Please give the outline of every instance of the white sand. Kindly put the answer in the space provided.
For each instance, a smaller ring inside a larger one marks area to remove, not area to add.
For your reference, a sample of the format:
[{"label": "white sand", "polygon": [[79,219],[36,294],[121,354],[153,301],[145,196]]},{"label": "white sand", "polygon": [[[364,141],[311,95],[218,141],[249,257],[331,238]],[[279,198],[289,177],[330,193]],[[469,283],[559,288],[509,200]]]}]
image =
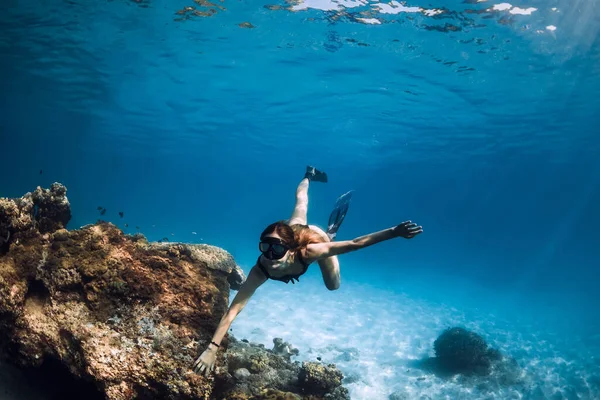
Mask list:
[{"label": "white sand", "polygon": [[[563,338],[548,329],[536,331],[528,321],[512,322],[499,319],[483,310],[469,311],[471,315],[450,306],[415,299],[404,294],[389,292],[373,287],[346,282],[339,291],[327,291],[317,276],[303,276],[300,283],[293,286],[271,280],[261,287],[232,325],[234,337],[264,344],[268,348],[273,348],[272,339],[279,336],[301,350],[297,361],[314,360],[319,355],[324,363],[336,363],[345,375],[352,400],[386,400],[392,392],[401,392],[409,399],[521,399],[526,394],[535,398],[572,398],[577,393],[580,399],[600,398],[600,363],[598,347],[583,346],[576,337]],[[493,390],[482,391],[461,383],[459,379],[445,380],[406,365],[410,361],[433,355],[433,342],[444,329],[456,325],[472,330],[482,335],[490,345],[515,358],[523,369],[524,384],[513,387],[493,386]]]}]

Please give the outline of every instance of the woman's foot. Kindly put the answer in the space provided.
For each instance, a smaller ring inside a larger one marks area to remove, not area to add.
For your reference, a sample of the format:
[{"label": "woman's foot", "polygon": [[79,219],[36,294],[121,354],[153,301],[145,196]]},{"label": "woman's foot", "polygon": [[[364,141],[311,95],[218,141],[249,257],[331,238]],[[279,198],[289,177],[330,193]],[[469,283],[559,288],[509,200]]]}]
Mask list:
[{"label": "woman's foot", "polygon": [[310,180],[308,181],[323,182],[327,182],[327,174],[324,172],[320,171],[315,168],[311,166],[307,166],[306,172],[304,178],[306,178]]}]

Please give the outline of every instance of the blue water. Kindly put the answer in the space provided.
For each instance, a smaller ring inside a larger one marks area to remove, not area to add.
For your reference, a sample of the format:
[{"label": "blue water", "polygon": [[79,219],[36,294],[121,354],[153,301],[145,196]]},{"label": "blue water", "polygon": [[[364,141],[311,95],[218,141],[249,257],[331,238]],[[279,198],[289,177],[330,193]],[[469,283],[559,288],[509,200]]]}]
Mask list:
[{"label": "blue water", "polygon": [[[559,333],[562,349],[584,346],[585,373],[600,377],[599,295],[600,155],[600,4],[596,1],[535,1],[511,4],[443,2],[404,5],[444,11],[434,17],[422,12],[385,13],[391,7],[379,4],[320,0],[273,3],[214,0],[215,6],[203,7],[191,1],[5,1],[0,8],[0,196],[14,197],[56,181],[66,184],[73,211],[71,229],[105,218],[131,233],[139,231],[151,239],[215,244],[229,250],[247,273],[257,257],[257,236],[269,222],[288,217],[293,209],[294,191],[308,163],[328,172],[328,184],[314,183],[310,189],[309,222],[324,225],[337,195],[355,189],[352,206],[338,237],[348,239],[411,219],[424,227],[424,234],[410,241],[399,239],[342,257],[342,297],[347,284],[371,284],[374,290],[409,294],[411,298],[520,321],[506,327],[516,335],[521,324]],[[176,14],[186,6],[217,11],[209,17]],[[597,398],[600,388],[577,393],[583,398]],[[315,269],[307,274],[317,286],[319,274]],[[106,215],[100,216],[97,207],[106,207]],[[355,389],[353,399],[365,392]]]}]

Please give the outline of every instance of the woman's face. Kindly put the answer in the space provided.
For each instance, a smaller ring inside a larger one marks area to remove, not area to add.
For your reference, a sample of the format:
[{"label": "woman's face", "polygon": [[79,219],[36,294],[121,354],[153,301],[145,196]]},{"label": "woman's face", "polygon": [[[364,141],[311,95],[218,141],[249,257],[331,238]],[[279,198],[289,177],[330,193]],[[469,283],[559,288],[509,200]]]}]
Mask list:
[{"label": "woman's face", "polygon": [[[261,256],[261,263],[266,266],[273,267],[271,268],[276,269],[287,263],[288,259],[290,255],[290,251],[288,249],[281,258],[274,260],[267,258],[263,253]],[[283,239],[275,232],[273,232],[263,237],[263,240],[268,240],[269,238],[281,240]]]}]

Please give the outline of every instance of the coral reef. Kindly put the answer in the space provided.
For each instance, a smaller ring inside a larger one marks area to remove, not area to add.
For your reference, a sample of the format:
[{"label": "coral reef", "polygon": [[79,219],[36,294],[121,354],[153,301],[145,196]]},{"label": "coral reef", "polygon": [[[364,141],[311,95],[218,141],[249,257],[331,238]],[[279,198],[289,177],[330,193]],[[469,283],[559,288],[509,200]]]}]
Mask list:
[{"label": "coral reef", "polygon": [[[223,371],[217,376],[216,387],[225,399],[274,399],[307,399],[349,400],[348,390],[342,386],[343,374],[333,365],[329,365],[313,362],[289,362],[286,357],[280,356],[277,350],[266,350],[263,345],[256,345],[244,340],[238,341],[230,336],[229,348],[225,356]],[[284,341],[276,339],[275,349]]]},{"label": "coral reef", "polygon": [[[229,253],[214,246],[173,243],[149,243],[142,234],[126,235],[113,224],[102,221],[70,231],[65,228],[71,216],[65,187],[55,182],[49,190],[40,188],[18,199],[0,198],[0,355],[9,362],[22,368],[45,370],[64,370],[69,379],[67,385],[74,385],[74,379],[97,391],[87,397],[99,396],[110,400],[159,398],[164,399],[345,399],[345,390],[341,385],[342,374],[334,367],[308,363],[301,366],[263,347],[239,342],[229,335],[222,343],[216,375],[208,378],[195,374],[191,369],[194,360],[210,341],[215,329],[229,302],[229,289],[238,287],[244,280],[243,273]],[[281,341],[280,345],[293,351],[289,345]]]}]

